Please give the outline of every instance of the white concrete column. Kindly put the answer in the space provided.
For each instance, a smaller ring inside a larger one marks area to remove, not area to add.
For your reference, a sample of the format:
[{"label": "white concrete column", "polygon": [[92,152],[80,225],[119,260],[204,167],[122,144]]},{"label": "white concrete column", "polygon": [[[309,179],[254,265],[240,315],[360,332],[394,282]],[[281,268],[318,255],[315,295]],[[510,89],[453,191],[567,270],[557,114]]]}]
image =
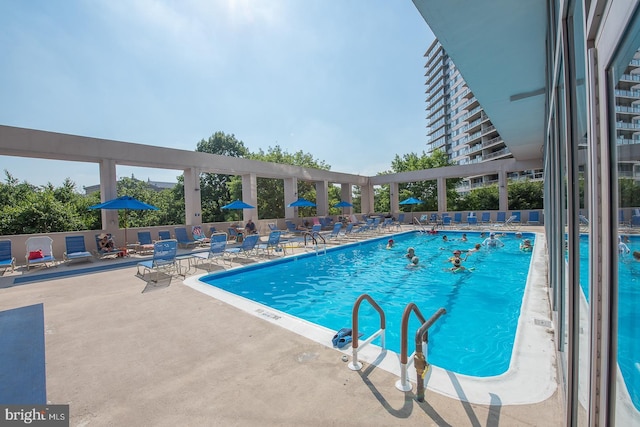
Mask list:
[{"label": "white concrete column", "polygon": [[437,180],[438,205],[439,213],[446,212],[448,208],[447,205],[447,195],[446,178],[440,176]]},{"label": "white concrete column", "polygon": [[369,184],[361,186],[361,213],[366,214],[372,213],[374,209],[374,195],[373,186]]},{"label": "white concrete column", "polygon": [[508,212],[508,202],[507,173],[503,171],[498,171],[499,185],[499,211]]},{"label": "white concrete column", "polygon": [[200,176],[199,178],[200,172],[197,168],[190,168],[183,171],[184,182],[185,224],[187,226],[199,225],[202,224],[201,211]]},{"label": "white concrete column", "polygon": [[[99,164],[100,182],[101,202],[105,202],[117,198],[117,185],[116,164],[114,160],[110,159],[103,159]],[[106,232],[116,236],[119,229],[119,219],[118,210],[102,209],[101,212],[101,217],[102,227]]]},{"label": "white concrete column", "polygon": [[294,202],[298,199],[297,190],[297,182],[298,182],[296,177],[292,177],[284,179],[284,197],[285,213],[285,217],[290,219],[296,217],[296,208],[288,207],[289,204]]},{"label": "white concrete column", "polygon": [[398,183],[389,183],[390,189],[390,211],[392,215],[397,216],[397,215],[399,211],[399,204]]},{"label": "white concrete column", "polygon": [[256,207],[253,209],[243,209],[243,220],[246,224],[247,219],[252,219],[256,223],[258,219],[257,188],[257,179],[255,173],[248,174],[242,175],[242,200],[246,203]]},{"label": "white concrete column", "polygon": [[[352,200],[352,185],[347,183],[347,184],[342,183],[344,184],[341,184],[341,201],[344,201],[349,203],[353,203]],[[353,208],[351,207],[345,207],[347,208],[343,208],[344,215],[349,215],[353,213]]]},{"label": "white concrete column", "polygon": [[328,213],[328,181],[315,181],[316,195],[316,211],[318,216],[326,216]]}]

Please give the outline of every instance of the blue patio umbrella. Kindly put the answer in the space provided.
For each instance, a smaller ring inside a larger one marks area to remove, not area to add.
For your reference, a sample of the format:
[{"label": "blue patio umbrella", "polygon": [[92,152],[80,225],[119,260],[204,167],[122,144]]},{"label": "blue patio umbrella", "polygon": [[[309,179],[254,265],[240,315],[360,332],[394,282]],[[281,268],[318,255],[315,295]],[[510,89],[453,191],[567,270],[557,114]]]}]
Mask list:
[{"label": "blue patio umbrella", "polygon": [[303,198],[298,198],[296,201],[289,204],[288,207],[314,207],[317,205],[316,204],[310,201]]},{"label": "blue patio umbrella", "polygon": [[124,224],[125,246],[127,243],[127,214],[129,210],[159,210],[159,208],[136,199],[130,196],[125,195],[96,205],[90,206],[89,209],[125,210]]},{"label": "blue patio umbrella", "polygon": [[221,209],[254,209],[255,207],[240,200],[236,200],[231,203],[221,207]]},{"label": "blue patio umbrella", "polygon": [[411,208],[412,213],[413,211],[413,205],[420,204],[424,202],[414,197],[410,197],[398,203],[401,205],[412,205]]},{"label": "blue patio umbrella", "polygon": [[340,202],[334,205],[334,207],[337,207],[342,208],[342,213],[344,216],[344,208],[347,207],[353,207],[353,204],[350,203],[345,201],[340,201]]}]

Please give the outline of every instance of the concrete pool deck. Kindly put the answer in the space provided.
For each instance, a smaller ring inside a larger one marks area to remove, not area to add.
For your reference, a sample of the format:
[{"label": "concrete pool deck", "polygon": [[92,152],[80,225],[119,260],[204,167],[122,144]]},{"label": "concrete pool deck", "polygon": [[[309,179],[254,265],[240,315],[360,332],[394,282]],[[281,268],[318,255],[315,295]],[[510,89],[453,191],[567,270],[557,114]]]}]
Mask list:
[{"label": "concrete pool deck", "polygon": [[342,360],[343,353],[247,313],[184,285],[181,276],[163,280],[150,292],[146,282],[136,276],[134,266],[88,274],[48,279],[0,289],[0,311],[43,303],[45,343],[47,400],[53,404],[70,404],[71,425],[147,425],[151,426],[200,425],[251,425],[280,426],[353,425],[550,426],[564,424],[562,398],[557,391],[544,401],[535,404],[507,405],[495,401],[493,405],[468,403],[427,389],[424,403],[415,402],[415,391],[401,392],[395,388],[397,376],[366,363],[360,372],[350,371]]}]

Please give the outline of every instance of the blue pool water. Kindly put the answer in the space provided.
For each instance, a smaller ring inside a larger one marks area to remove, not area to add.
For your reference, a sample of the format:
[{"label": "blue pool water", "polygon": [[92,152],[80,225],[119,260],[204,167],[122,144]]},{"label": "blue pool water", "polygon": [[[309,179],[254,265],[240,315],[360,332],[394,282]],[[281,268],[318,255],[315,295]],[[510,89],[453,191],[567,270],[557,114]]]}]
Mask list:
[{"label": "blue pool water", "polygon": [[[400,326],[403,311],[408,303],[414,302],[426,319],[443,306],[447,312],[429,331],[429,359],[432,364],[462,374],[484,377],[498,375],[508,371],[532,253],[519,251],[519,241],[512,233],[502,238],[505,246],[498,249],[483,249],[471,255],[464,265],[475,270],[469,272],[451,273],[447,259],[454,249],[468,249],[483,240],[479,233],[469,232],[467,242],[460,241],[461,233],[446,232],[451,241],[443,242],[441,233],[433,235],[412,232],[394,236],[396,246],[388,251],[385,247],[388,237],[358,244],[337,247],[320,256],[312,255],[283,259],[268,266],[264,264],[203,276],[203,282],[333,330],[351,326],[351,315],[354,302],[363,293],[369,294],[384,310],[387,318],[386,343],[390,350],[400,353]],[[364,339],[379,329],[379,315],[365,302],[361,305],[359,323]],[[414,247],[422,268],[408,269],[405,255],[407,247]],[[409,350],[414,348],[413,337],[419,325],[413,314],[409,326]],[[524,238],[534,239],[534,235],[524,233]]]},{"label": "blue pool water", "polygon": [[[618,265],[619,288],[618,303],[618,364],[631,399],[636,409],[640,411],[640,339],[640,312],[638,308],[640,304],[640,262],[634,261],[631,254],[621,256]],[[588,235],[582,235],[580,245],[580,281],[582,290],[588,301],[589,253],[589,246]],[[640,236],[630,236],[630,242],[627,244],[631,251],[640,250]]]}]

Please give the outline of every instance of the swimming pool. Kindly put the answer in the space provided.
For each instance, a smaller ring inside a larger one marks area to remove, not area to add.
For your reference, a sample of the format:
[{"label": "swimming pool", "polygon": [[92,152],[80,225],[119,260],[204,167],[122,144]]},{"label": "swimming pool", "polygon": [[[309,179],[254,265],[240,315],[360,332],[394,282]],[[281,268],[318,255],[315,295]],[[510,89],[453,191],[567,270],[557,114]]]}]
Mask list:
[{"label": "swimming pool", "polygon": [[[637,411],[640,411],[640,342],[638,338],[638,330],[640,323],[640,312],[636,309],[640,304],[640,263],[634,260],[630,254],[622,254],[618,264],[618,276],[619,280],[618,299],[618,365],[627,391],[632,403]],[[583,293],[588,303],[589,296],[588,288],[589,266],[589,244],[588,235],[582,235],[580,242],[580,282]],[[631,235],[627,244],[631,252],[640,249],[640,236]]]},{"label": "swimming pool", "polygon": [[[447,232],[450,241],[442,241],[443,233],[432,235],[412,232],[394,236],[396,243],[394,249],[386,250],[387,237],[333,249],[320,256],[311,255],[284,259],[268,267],[260,265],[204,276],[200,280],[208,284],[335,331],[343,327],[351,327],[351,309],[358,296],[366,292],[384,309],[387,319],[386,348],[399,353],[401,314],[408,303],[414,302],[427,319],[442,306],[448,311],[430,330],[429,359],[432,364],[460,374],[478,377],[489,377],[506,373],[510,364],[532,252],[519,251],[520,240],[510,233],[503,237],[504,247],[497,249],[483,249],[471,255],[463,264],[474,271],[453,274],[446,260],[454,249],[468,249],[483,240],[478,232],[467,232],[468,242],[461,241],[462,232]],[[361,305],[360,328],[366,338],[379,328],[379,317],[367,303]],[[420,268],[406,268],[408,262],[404,255],[408,247],[414,247],[420,259]],[[412,315],[409,326],[410,338],[420,325]],[[524,238],[535,239],[535,235],[525,233]],[[411,339],[409,348],[414,347]]]}]

